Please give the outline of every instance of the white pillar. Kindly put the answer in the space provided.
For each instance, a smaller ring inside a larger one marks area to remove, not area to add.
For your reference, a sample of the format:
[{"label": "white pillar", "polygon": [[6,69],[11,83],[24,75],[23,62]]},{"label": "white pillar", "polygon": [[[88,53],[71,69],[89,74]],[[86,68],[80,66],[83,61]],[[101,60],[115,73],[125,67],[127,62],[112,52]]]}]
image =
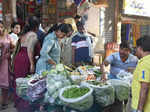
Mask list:
[{"label": "white pillar", "polygon": [[16,0],[12,0],[12,16],[15,21],[17,19],[16,8]]}]

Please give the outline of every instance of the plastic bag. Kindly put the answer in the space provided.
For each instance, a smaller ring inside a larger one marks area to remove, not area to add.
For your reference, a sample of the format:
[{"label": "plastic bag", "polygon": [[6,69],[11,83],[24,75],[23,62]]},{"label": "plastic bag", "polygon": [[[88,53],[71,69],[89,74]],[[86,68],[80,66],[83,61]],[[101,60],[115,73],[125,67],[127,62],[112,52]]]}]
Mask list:
[{"label": "plastic bag", "polygon": [[[89,86],[90,87],[94,89],[94,94],[96,102],[103,107],[105,107],[114,103],[115,99],[115,92],[114,88],[110,85],[111,84],[106,82],[107,84],[99,86],[100,85],[94,85],[90,83],[87,83],[91,81],[85,81],[87,82],[82,82],[81,85]],[[99,81],[94,81],[97,82]]]},{"label": "plastic bag", "polygon": [[29,78],[17,78],[16,81],[16,91],[17,95],[21,97],[25,97],[27,93],[28,85]]},{"label": "plastic bag", "polygon": [[46,80],[47,84],[46,88],[47,86],[48,95],[50,96],[49,101],[49,103],[53,104],[54,102],[56,105],[57,102],[56,101],[59,97],[58,98],[59,94],[59,90],[63,87],[70,85],[72,84],[70,82],[65,75],[59,74],[50,74],[52,75],[48,75]]},{"label": "plastic bag", "polygon": [[133,75],[130,73],[123,70],[121,71],[117,74],[117,78],[121,80],[127,82],[131,87],[132,78],[133,80]]},{"label": "plastic bag", "polygon": [[113,79],[109,80],[109,81],[114,88],[115,88],[115,92],[116,98],[117,99],[120,101],[127,100],[129,98],[130,92],[130,87],[128,83],[120,80],[114,79]]},{"label": "plastic bag", "polygon": [[33,84],[31,83],[33,79],[31,80],[30,80],[28,84],[29,84],[29,88],[27,90],[27,96],[29,99],[30,100],[33,102],[37,100],[42,98],[43,96],[44,98],[44,94],[46,90],[46,80],[44,79],[40,80]]},{"label": "plastic bag", "polygon": [[64,91],[66,91],[68,89],[76,87],[79,88],[81,87],[77,85],[71,85],[73,86],[68,86],[61,89],[59,95],[60,100],[65,104],[63,105],[65,105],[72,108],[76,109],[80,111],[84,111],[89,109],[93,104],[93,95],[92,97],[93,89],[89,87],[86,88],[89,88],[89,92],[82,96],[78,98],[65,98],[63,95]]}]

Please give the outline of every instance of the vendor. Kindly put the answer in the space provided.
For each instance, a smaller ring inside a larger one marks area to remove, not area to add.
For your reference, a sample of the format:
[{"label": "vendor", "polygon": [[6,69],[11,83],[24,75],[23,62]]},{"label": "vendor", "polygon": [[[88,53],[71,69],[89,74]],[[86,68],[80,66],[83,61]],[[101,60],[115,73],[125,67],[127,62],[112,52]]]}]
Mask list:
[{"label": "vendor", "polygon": [[[106,75],[107,77],[107,75],[104,68],[106,68],[104,67],[110,65],[110,74],[108,76],[108,79],[117,79],[117,76],[116,76],[120,71],[125,70],[123,71],[128,71],[129,68],[135,68],[137,64],[138,60],[138,58],[130,53],[130,48],[128,43],[126,42],[122,42],[120,45],[119,52],[113,53],[109,56],[107,57],[103,63],[103,65],[101,65],[101,71],[103,72],[102,79],[106,80],[107,79]],[[123,112],[123,102],[121,102],[117,100],[116,100],[114,104],[109,107],[110,111],[111,109],[112,111],[113,112],[117,110],[119,111],[117,112]],[[126,104],[127,102],[126,100],[124,103]]]},{"label": "vendor", "polygon": [[126,42],[122,42],[120,45],[119,52],[113,53],[105,59],[105,60],[101,66],[101,70],[103,73],[103,79],[106,79],[106,73],[104,69],[106,65],[107,66],[110,65],[110,74],[108,76],[109,79],[114,79],[118,78],[116,76],[121,70],[128,71],[129,68],[135,68],[137,64],[138,60],[138,58],[130,53],[130,48],[128,43]]}]

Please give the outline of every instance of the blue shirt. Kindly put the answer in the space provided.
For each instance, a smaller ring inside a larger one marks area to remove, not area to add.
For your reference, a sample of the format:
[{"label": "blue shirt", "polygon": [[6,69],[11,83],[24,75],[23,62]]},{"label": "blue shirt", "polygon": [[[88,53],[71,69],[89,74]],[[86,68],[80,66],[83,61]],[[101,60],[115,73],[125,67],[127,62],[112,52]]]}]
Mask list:
[{"label": "blue shirt", "polygon": [[73,37],[72,40],[72,46],[75,47],[75,63],[78,62],[91,62],[91,57],[89,55],[89,43],[88,43],[86,35],[80,35],[79,33]]},{"label": "blue shirt", "polygon": [[60,46],[58,40],[58,38],[56,36],[54,32],[49,34],[45,37],[42,48],[40,52],[40,57],[36,65],[36,72],[39,73],[40,73],[46,70],[50,70],[52,66],[52,65],[47,62],[49,59],[53,59],[51,60],[55,61],[56,64],[60,63],[60,53],[61,51]]},{"label": "blue shirt", "polygon": [[115,75],[119,73],[121,69],[122,70],[127,70],[129,66],[130,67],[136,67],[138,60],[139,59],[135,56],[131,54],[129,54],[128,58],[125,62],[121,62],[123,61],[121,60],[119,52],[115,52],[117,53],[113,53],[105,59],[106,61],[110,63],[111,67],[110,69],[110,73],[111,75]]}]

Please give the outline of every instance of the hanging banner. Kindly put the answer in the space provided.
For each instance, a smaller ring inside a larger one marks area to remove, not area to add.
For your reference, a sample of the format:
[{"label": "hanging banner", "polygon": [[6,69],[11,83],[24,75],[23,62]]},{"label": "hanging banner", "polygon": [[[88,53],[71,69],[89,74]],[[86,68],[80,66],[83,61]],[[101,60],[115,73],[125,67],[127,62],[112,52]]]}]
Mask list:
[{"label": "hanging banner", "polygon": [[150,13],[149,9],[150,11],[149,0],[124,0],[124,5],[123,10],[124,8],[124,14],[131,15],[142,16],[146,17],[150,17]]}]

